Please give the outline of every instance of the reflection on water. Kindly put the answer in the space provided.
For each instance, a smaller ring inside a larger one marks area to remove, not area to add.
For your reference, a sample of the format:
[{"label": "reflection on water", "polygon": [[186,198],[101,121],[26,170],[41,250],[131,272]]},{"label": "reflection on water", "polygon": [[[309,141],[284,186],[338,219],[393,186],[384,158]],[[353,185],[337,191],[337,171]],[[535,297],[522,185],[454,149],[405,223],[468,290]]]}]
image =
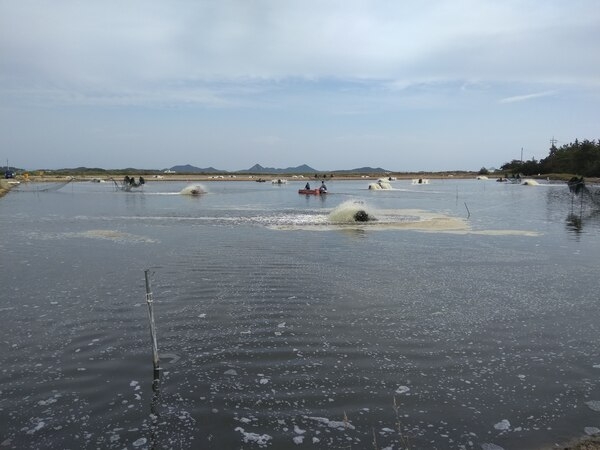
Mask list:
[{"label": "reflection on water", "polygon": [[567,228],[569,231],[573,231],[576,235],[583,231],[582,230],[583,228],[582,213],[581,211],[578,215],[572,213],[567,216]]},{"label": "reflection on water", "polygon": [[[327,198],[304,198],[293,183],[278,187],[250,182],[207,183],[205,195],[179,195],[188,183],[147,183],[141,193],[116,192],[105,183],[71,184],[67,190],[41,194],[11,193],[0,201],[0,251],[2,258],[0,310],[0,448],[401,448],[408,441],[411,448],[538,448],[581,435],[584,426],[595,426],[598,413],[590,408],[600,400],[597,305],[598,214],[591,201],[573,200],[566,185],[521,186],[481,181],[430,180],[430,184],[412,187],[409,181],[392,181],[394,189],[372,194],[362,182],[330,182]],[[143,272],[150,267],[154,273],[155,315],[162,370],[153,377]],[[358,208],[376,220],[358,223],[352,219]],[[573,239],[570,226],[579,227],[579,239]]]},{"label": "reflection on water", "polygon": [[571,189],[568,191],[555,191],[548,194],[548,204],[553,208],[568,209],[565,221],[566,229],[576,237],[585,232],[587,228],[594,230],[600,229],[600,188],[594,185],[588,186],[579,184],[576,189]]}]

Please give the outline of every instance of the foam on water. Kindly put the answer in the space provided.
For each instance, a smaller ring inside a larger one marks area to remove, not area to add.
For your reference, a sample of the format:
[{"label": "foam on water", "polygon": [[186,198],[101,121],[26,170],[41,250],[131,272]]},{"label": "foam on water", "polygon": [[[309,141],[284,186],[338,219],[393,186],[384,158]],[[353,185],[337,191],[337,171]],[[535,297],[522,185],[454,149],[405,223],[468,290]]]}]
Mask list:
[{"label": "foam on water", "polygon": [[368,189],[371,190],[393,190],[392,186],[389,181],[381,179],[375,183],[371,183],[368,185]]},{"label": "foam on water", "polygon": [[349,200],[344,202],[334,209],[329,215],[329,222],[335,224],[341,224],[356,223],[357,221],[356,217],[357,213],[365,212],[368,215],[369,221],[373,221],[377,220],[374,214],[366,204],[365,202],[354,200]]},{"label": "foam on water", "polygon": [[444,214],[410,209],[374,209],[364,201],[348,200],[338,206],[327,214],[294,215],[290,213],[286,218],[280,217],[276,220],[271,220],[267,225],[276,229],[287,230],[299,229],[325,231],[350,227],[367,228],[373,230],[406,229],[435,232],[469,232],[470,228],[465,220]]},{"label": "foam on water", "polygon": [[180,192],[181,195],[189,195],[193,196],[205,194],[207,191],[205,187],[201,184],[192,184],[194,185],[189,185],[182,189]]},{"label": "foam on water", "polygon": [[114,241],[121,242],[137,242],[152,243],[157,241],[143,236],[140,236],[114,230],[90,230],[85,232],[75,233],[65,233],[65,235],[73,237],[79,237],[95,239],[101,239]]},{"label": "foam on water", "polygon": [[[278,230],[300,230],[329,231],[338,229],[357,228],[376,231],[387,230],[408,230],[435,233],[468,234],[499,236],[523,236],[534,237],[542,234],[538,232],[526,230],[495,229],[487,230],[473,230],[468,220],[439,212],[410,209],[374,209],[364,201],[352,200],[344,202],[327,214],[320,213],[310,214],[288,214],[281,216],[257,218],[259,223]],[[364,214],[367,220],[357,220],[357,214]]]}]

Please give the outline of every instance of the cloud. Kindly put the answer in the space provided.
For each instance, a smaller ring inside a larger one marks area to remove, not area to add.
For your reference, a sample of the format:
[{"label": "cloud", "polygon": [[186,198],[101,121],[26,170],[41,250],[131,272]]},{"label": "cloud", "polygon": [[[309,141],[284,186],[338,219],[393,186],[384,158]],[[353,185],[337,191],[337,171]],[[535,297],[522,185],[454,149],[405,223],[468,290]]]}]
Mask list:
[{"label": "cloud", "polygon": [[557,93],[554,91],[547,91],[541,92],[517,96],[507,97],[500,100],[499,103],[513,103],[527,101],[539,98],[551,96]]},{"label": "cloud", "polygon": [[[574,0],[570,2],[541,2],[537,0],[453,0],[403,1],[377,0],[268,0],[174,1],[145,0],[0,0],[0,141],[0,147],[31,158],[49,158],[56,165],[72,165],[73,158],[83,165],[106,147],[114,151],[115,157],[148,158],[149,151],[136,155],[136,149],[153,149],[156,166],[173,164],[171,148],[199,159],[197,148],[211,149],[209,166],[225,166],[243,158],[259,159],[261,152],[269,152],[264,164],[275,158],[307,157],[306,149],[315,149],[315,158],[334,167],[342,160],[366,166],[376,157],[379,165],[405,167],[407,158],[415,158],[412,167],[428,167],[434,159],[434,149],[445,149],[437,157],[453,164],[502,164],[490,153],[506,151],[506,124],[512,124],[514,145],[519,147],[560,132],[563,140],[588,137],[598,127],[597,104],[600,93],[600,11],[595,0]],[[515,114],[531,100],[545,98],[548,106],[536,116]],[[105,143],[89,130],[98,128],[115,138]],[[137,139],[122,137],[122,128],[135,128]],[[514,104],[514,108],[497,108],[498,102]],[[489,145],[496,135],[496,151]],[[482,147],[491,155],[478,153]]]},{"label": "cloud", "polygon": [[600,69],[599,63],[581,52],[593,50],[600,37],[600,14],[592,1],[580,1],[567,5],[568,13],[552,3],[506,2],[471,0],[440,0],[432,2],[302,1],[276,2],[260,0],[251,3],[231,0],[219,2],[92,1],[88,2],[21,0],[17,2],[3,2],[0,11],[0,49],[4,62],[0,66],[6,77],[23,82],[112,86],[116,90],[125,85],[146,86],[150,89],[154,83],[227,80],[232,84],[245,79],[276,80],[291,78],[317,79],[324,78],[392,80],[399,86],[431,79],[448,80],[512,79],[523,82],[564,79],[574,82],[595,79]]}]

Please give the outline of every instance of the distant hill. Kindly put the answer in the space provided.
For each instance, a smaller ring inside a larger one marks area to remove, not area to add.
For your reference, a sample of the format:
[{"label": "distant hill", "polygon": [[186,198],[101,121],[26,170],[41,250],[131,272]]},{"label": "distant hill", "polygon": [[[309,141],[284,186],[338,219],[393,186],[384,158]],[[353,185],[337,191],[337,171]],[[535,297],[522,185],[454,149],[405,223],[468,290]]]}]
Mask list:
[{"label": "distant hill", "polygon": [[302,174],[337,174],[341,175],[364,174],[384,174],[392,172],[382,168],[363,167],[352,169],[321,171],[313,168],[305,164],[294,167],[280,168],[266,167],[256,164],[248,169],[235,171],[232,172],[211,167],[205,168],[201,168],[188,164],[183,165],[175,165],[168,169],[142,169],[134,168],[114,169],[92,168],[82,167],[51,170],[43,169],[56,174],[67,174],[74,175],[83,173],[94,174],[100,174],[105,172],[127,174],[148,174],[161,173],[166,171],[170,171],[181,174],[227,174],[231,173],[250,174],[279,174],[283,175]]},{"label": "distant hill", "polygon": [[201,173],[202,174],[214,173],[212,174],[221,173],[227,173],[227,171],[216,169],[212,167],[206,168],[200,168],[187,164],[185,165],[177,165],[167,169],[178,173],[197,174]]},{"label": "distant hill", "polygon": [[334,173],[339,174],[362,174],[379,173],[377,174],[386,173],[391,173],[391,171],[381,168],[364,167],[360,168],[345,170],[337,170],[333,171]]},{"label": "distant hill", "polygon": [[302,166],[283,168],[285,169],[278,168],[264,167],[258,164],[256,164],[248,169],[244,170],[240,170],[236,173],[244,173],[267,174],[297,174],[310,173],[319,172],[307,165],[300,165]]},{"label": "distant hill", "polygon": [[[299,166],[293,167],[282,168],[264,167],[259,164],[255,164],[251,168],[236,171],[233,173],[246,174],[303,174],[326,173],[334,173],[342,175],[359,174],[378,174],[389,173],[392,172],[382,168],[364,167],[352,169],[325,171],[321,171],[313,168],[305,164]],[[200,168],[186,163],[186,165],[177,165],[167,169],[177,173],[190,174],[225,174],[231,172],[224,170],[216,169],[212,167],[204,168]]]}]

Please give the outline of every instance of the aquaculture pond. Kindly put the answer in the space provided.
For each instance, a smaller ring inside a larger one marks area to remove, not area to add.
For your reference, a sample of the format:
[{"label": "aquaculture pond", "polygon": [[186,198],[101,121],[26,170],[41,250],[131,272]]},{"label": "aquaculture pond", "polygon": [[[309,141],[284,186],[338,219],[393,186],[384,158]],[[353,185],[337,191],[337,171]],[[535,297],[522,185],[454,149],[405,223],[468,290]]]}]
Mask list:
[{"label": "aquaculture pond", "polygon": [[[430,180],[429,184],[412,184],[410,180],[389,181],[390,189],[367,189],[372,180],[345,181],[327,180],[328,195],[299,195],[307,180],[289,180],[285,184],[227,181],[196,183],[153,181],[129,192],[117,191],[112,183],[73,182],[57,190],[39,183],[22,184],[0,200],[0,448],[33,448],[372,449],[536,449],[600,431],[600,216],[595,186],[576,198],[565,184],[516,185],[488,180]],[[160,361],[159,379],[154,378],[144,271],[149,269]]]}]

